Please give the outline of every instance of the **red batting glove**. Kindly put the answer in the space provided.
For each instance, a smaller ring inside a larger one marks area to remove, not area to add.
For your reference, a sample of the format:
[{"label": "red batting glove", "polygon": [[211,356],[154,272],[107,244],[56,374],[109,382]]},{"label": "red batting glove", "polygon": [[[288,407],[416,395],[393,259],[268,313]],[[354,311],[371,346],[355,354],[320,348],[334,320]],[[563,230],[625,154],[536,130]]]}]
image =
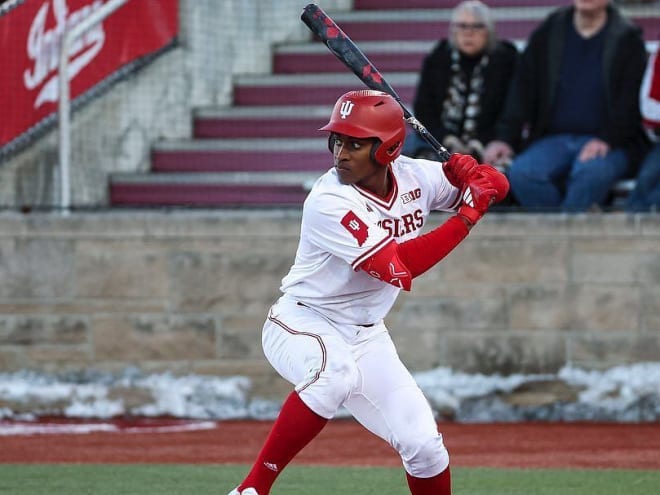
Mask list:
[{"label": "red batting glove", "polygon": [[497,194],[495,198],[495,202],[499,202],[505,199],[509,191],[509,182],[506,176],[490,165],[486,164],[481,164],[474,169],[473,173],[480,175],[489,179],[493,188],[497,190]]},{"label": "red batting glove", "polygon": [[474,174],[463,193],[463,202],[458,210],[458,215],[463,217],[472,227],[481,219],[488,209],[491,204],[495,201],[498,194],[498,190],[493,185],[489,178],[480,174]]},{"label": "red batting glove", "polygon": [[470,155],[455,153],[450,156],[448,161],[443,164],[443,170],[447,178],[451,184],[460,189],[464,189],[468,180],[468,178],[474,171],[478,164],[477,160]]}]

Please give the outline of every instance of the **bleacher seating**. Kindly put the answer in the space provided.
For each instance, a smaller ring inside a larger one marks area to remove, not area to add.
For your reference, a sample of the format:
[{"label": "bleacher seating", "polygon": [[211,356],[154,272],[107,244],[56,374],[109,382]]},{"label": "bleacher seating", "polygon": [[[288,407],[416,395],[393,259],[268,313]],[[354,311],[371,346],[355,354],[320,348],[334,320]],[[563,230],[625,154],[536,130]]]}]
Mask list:
[{"label": "bleacher seating", "polygon": [[[194,132],[193,139],[155,143],[152,152],[152,172],[144,174],[114,174],[110,182],[110,200],[114,206],[262,206],[267,205],[300,206],[312,181],[331,166],[326,137],[315,129],[324,124],[337,97],[348,90],[362,87],[360,81],[333,56],[321,42],[311,40],[307,43],[278,46],[273,51],[273,74],[239,77],[235,79],[233,106],[226,108],[206,108],[197,110],[192,116]],[[456,2],[447,0],[355,0],[353,11],[332,14],[339,25],[361,48],[410,107],[423,57],[438,39],[445,36],[451,11]],[[498,32],[521,45],[534,27],[557,5],[570,4],[571,0],[550,1],[524,0],[490,0],[496,15]],[[645,38],[650,45],[656,44],[660,27],[660,8],[646,6],[625,7],[626,14],[644,28]],[[617,186],[617,194],[625,194],[624,183]]]}]

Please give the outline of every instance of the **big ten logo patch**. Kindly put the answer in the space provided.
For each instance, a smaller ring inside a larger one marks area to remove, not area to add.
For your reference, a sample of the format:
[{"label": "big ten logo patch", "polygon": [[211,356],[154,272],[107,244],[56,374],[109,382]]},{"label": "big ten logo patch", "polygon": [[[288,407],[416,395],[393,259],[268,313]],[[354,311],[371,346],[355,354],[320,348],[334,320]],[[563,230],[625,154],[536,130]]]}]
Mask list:
[{"label": "big ten logo patch", "polygon": [[387,231],[391,236],[396,238],[401,237],[421,228],[424,224],[424,220],[422,210],[417,209],[412,213],[405,214],[398,218],[385,218],[378,222],[379,226]]},{"label": "big ten logo patch", "polygon": [[421,197],[421,188],[418,188],[403,194],[401,196],[402,203],[405,204],[409,203]]},{"label": "big ten logo patch", "polygon": [[368,228],[367,224],[360,219],[353,211],[350,211],[342,218],[341,223],[346,229],[356,240],[359,246],[362,246],[368,237]]}]

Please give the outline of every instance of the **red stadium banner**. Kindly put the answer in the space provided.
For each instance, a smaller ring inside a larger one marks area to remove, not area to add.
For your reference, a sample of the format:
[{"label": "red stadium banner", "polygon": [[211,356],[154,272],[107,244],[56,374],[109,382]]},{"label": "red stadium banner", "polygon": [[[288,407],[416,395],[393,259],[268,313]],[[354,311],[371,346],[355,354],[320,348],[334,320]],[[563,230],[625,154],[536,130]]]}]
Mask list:
[{"label": "red stadium banner", "polygon": [[[104,5],[104,0],[27,0],[0,17],[0,44],[2,63],[0,82],[0,148],[55,112],[58,107],[58,78],[59,49],[63,32],[79,23]],[[178,29],[178,0],[129,0],[125,4],[104,20],[94,26],[73,43],[69,55],[69,76],[72,100],[91,88],[125,65],[168,45],[176,36]]]}]

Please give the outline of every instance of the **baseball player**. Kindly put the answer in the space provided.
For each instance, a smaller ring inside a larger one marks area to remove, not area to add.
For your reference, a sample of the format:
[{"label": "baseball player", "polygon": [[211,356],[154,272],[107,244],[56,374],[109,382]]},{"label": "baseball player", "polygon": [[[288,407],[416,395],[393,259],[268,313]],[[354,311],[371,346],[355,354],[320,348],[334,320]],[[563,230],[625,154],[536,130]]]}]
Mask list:
[{"label": "baseball player", "polygon": [[[428,402],[399,357],[383,320],[401,290],[411,290],[412,280],[433,266],[457,246],[486,212],[492,202],[502,200],[508,191],[508,180],[490,165],[479,165],[471,156],[455,154],[444,164],[400,155],[406,131],[401,107],[388,94],[368,89],[346,93],[337,100],[329,121],[321,130],[330,131],[329,144],[335,166],[317,180],[304,203],[299,244],[294,264],[281,283],[282,296],[271,308],[263,328],[262,343],[266,357],[279,374],[294,385],[249,474],[229,495],[268,495],[276,478],[297,453],[314,438],[343,405],[363,426],[389,443],[400,454],[412,495],[448,495],[451,491],[449,457]],[[437,228],[420,236],[426,220],[432,209],[457,213]]]}]

